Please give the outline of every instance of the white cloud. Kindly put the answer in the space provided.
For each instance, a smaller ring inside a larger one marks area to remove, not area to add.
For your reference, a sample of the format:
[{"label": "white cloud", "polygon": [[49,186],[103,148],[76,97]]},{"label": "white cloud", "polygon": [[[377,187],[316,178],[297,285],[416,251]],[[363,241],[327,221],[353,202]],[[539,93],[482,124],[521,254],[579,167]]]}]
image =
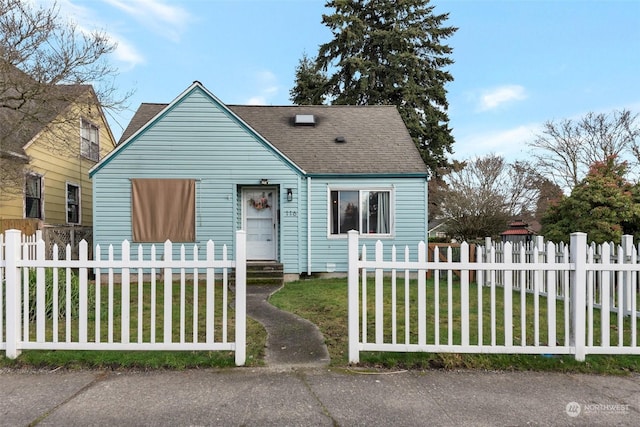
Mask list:
[{"label": "white cloud", "polygon": [[508,102],[512,101],[523,100],[527,98],[527,95],[524,87],[519,85],[506,85],[484,91],[480,97],[478,108],[478,111],[486,111],[494,109]]},{"label": "white cloud", "polygon": [[191,18],[190,14],[183,8],[167,4],[161,0],[102,0],[107,3],[123,11],[131,16],[139,22],[158,33],[163,35],[173,41],[179,41],[181,32],[183,32]]},{"label": "white cloud", "polygon": [[265,69],[254,74],[253,79],[257,88],[256,90],[257,94],[250,97],[245,103],[249,105],[266,105],[269,103],[269,99],[277,96],[279,89],[277,82],[277,76],[272,72]]},{"label": "white cloud", "polygon": [[518,160],[525,160],[527,156],[528,147],[526,143],[532,141],[535,135],[541,128],[541,124],[525,124],[511,129],[491,131],[483,133],[474,133],[469,135],[457,136],[454,148],[455,152],[454,157],[459,160],[467,159],[485,155],[492,153],[503,156],[507,161]]},{"label": "white cloud", "polygon": [[267,105],[267,101],[265,97],[263,96],[255,96],[248,99],[245,104],[248,105]]},{"label": "white cloud", "polygon": [[117,44],[115,51],[113,53],[115,60],[122,63],[125,69],[130,69],[145,62],[144,56],[127,39],[113,31],[106,30],[107,26],[101,22],[95,11],[89,8],[78,5],[69,0],[61,0],[59,3],[61,13],[67,16],[71,21],[75,23],[77,30],[88,35],[95,30],[103,33],[113,42]]},{"label": "white cloud", "polygon": [[114,53],[117,60],[126,64],[129,69],[146,62],[142,54],[139,53],[134,46],[124,39],[118,37],[113,34],[109,36],[118,44]]}]

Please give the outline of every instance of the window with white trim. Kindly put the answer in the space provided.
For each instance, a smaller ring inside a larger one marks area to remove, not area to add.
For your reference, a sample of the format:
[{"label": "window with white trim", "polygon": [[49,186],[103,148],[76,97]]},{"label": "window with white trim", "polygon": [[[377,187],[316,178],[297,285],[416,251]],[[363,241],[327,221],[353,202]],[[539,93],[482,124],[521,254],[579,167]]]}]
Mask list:
[{"label": "window with white trim", "polygon": [[331,190],[330,195],[330,235],[346,234],[350,230],[357,230],[362,235],[388,235],[392,233],[391,226],[392,222],[391,197],[391,191],[385,190]]},{"label": "window with white trim", "polygon": [[72,224],[80,224],[80,187],[73,184],[67,183],[66,188],[66,195],[67,217],[67,223]]},{"label": "window with white trim", "polygon": [[25,177],[25,218],[32,218],[43,219],[43,205],[42,200],[43,196],[42,191],[42,176],[35,174],[27,174]]},{"label": "window with white trim", "polygon": [[99,134],[98,127],[83,118],[81,121],[81,155],[93,161],[99,161]]}]

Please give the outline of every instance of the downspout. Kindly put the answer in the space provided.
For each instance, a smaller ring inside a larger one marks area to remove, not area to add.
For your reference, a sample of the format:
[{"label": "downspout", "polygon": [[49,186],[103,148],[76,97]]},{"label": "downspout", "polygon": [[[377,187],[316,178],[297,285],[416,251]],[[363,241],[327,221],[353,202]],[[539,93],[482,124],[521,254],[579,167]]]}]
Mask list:
[{"label": "downspout", "polygon": [[311,222],[312,224],[311,217],[311,177],[307,177],[307,275],[311,276],[312,271],[311,270],[311,264],[312,260],[311,251],[312,250],[311,246],[312,242],[311,235]]},{"label": "downspout", "polygon": [[428,179],[429,178],[425,179],[425,206],[424,213],[425,211],[424,226],[425,227],[424,234],[424,241],[428,243],[429,239],[429,233],[428,220],[429,216],[428,209],[429,204],[428,203]]}]

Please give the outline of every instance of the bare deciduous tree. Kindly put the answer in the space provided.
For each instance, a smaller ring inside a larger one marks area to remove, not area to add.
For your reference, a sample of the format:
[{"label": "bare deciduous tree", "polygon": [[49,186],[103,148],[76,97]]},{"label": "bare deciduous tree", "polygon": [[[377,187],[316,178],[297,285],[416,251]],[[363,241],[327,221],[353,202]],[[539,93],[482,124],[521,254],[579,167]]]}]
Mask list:
[{"label": "bare deciduous tree", "polygon": [[489,155],[461,163],[455,164],[453,170],[443,178],[447,184],[447,189],[443,191],[440,207],[444,217],[448,219],[447,228],[454,237],[466,240],[489,236],[495,236],[505,229],[510,219],[516,216],[530,216],[534,213],[539,193],[540,183],[544,180],[526,162],[507,163],[503,157],[496,155]]},{"label": "bare deciduous tree", "polygon": [[640,136],[640,129],[636,123],[638,115],[626,110],[605,114],[589,113],[579,120],[565,119],[558,122],[550,121],[545,123],[542,131],[529,146],[533,148],[532,155],[536,169],[554,183],[568,192],[576,186],[586,175],[591,164],[604,161],[613,156],[620,159],[635,159],[640,161],[640,151],[638,143]]},{"label": "bare deciduous tree", "polygon": [[[91,100],[94,93],[104,110],[117,110],[126,108],[126,102],[131,93],[119,95],[113,82],[118,71],[109,64],[108,57],[117,46],[103,31],[84,32],[77,25],[63,18],[57,5],[37,6],[26,0],[0,0],[0,198],[21,192],[24,178],[24,168],[28,160],[21,146],[32,136],[35,129],[41,129],[45,126],[52,131],[59,128],[62,121],[76,125],[83,108],[92,108]],[[54,133],[47,143],[53,155],[63,155],[70,152],[69,144],[80,144],[78,139],[70,141],[66,132]],[[75,109],[64,108],[72,103],[79,107]],[[57,115],[65,111],[64,116]]]}]

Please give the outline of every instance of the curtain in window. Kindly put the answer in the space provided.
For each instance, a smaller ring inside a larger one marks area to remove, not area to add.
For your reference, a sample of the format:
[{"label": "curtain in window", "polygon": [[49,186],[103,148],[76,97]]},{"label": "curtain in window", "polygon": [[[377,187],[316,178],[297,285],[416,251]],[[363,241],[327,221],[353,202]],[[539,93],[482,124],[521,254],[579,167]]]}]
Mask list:
[{"label": "curtain in window", "polygon": [[41,218],[41,177],[34,175],[27,175],[25,182],[25,218]]},{"label": "curtain in window", "polygon": [[377,192],[378,200],[377,225],[377,233],[382,234],[390,234],[390,227],[389,222],[390,218],[389,205],[389,192]]},{"label": "curtain in window", "polygon": [[174,242],[195,242],[195,180],[189,179],[132,179],[132,236],[134,242],[163,242],[168,239]]}]

